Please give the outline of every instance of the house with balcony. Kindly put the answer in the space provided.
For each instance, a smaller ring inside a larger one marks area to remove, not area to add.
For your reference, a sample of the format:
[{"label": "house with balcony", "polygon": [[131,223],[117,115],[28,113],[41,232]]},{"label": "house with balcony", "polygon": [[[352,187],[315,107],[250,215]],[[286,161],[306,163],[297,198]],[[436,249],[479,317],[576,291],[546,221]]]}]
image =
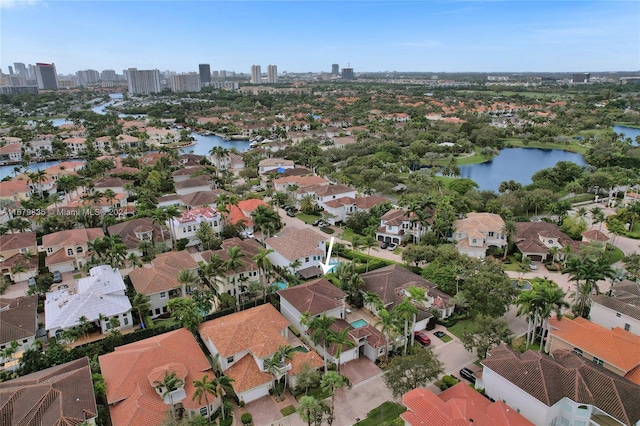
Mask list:
[{"label": "house with balcony", "polygon": [[307,361],[316,368],[323,365],[316,352],[311,351],[307,353],[295,352],[292,360],[283,362],[279,368],[269,371],[267,364],[281,346],[288,346],[289,330],[289,323],[270,303],[201,323],[199,327],[200,334],[205,345],[212,357],[217,358],[224,375],[233,379],[232,386],[240,402],[248,403],[268,395],[276,382],[287,374],[295,384],[295,374],[300,371],[301,361]]},{"label": "house with balcony", "polygon": [[[15,282],[26,280],[37,275],[38,271],[38,262],[36,236],[35,232],[20,232],[20,233],[0,235],[0,273],[8,277]],[[21,264],[21,268],[16,266]]]},{"label": "house with balcony", "polygon": [[502,401],[536,425],[625,425],[632,426],[640,424],[640,408],[637,395],[640,395],[640,386],[568,350],[556,350],[551,357],[532,350],[520,353],[503,344],[488,351],[487,358],[482,361],[483,369],[475,384],[476,388],[482,388],[488,396],[497,401]]},{"label": "house with balcony", "polygon": [[[125,345],[117,346],[113,352],[103,355],[98,358],[105,385],[107,402],[112,423],[116,425],[146,426],[163,424],[168,418],[173,404],[175,412],[186,418],[211,415],[221,406],[221,396],[208,395],[207,400],[195,398],[196,390],[193,382],[207,376],[210,383],[215,375],[208,360],[193,336],[187,329],[183,328],[173,331]],[[173,374],[182,381],[182,386],[171,392],[159,385],[167,374]]]},{"label": "house with balcony", "polygon": [[491,213],[468,213],[464,219],[457,220],[454,224],[453,239],[456,243],[456,247],[460,253],[465,254],[471,257],[480,258],[486,257],[488,249],[492,247],[504,248],[507,244],[507,240],[503,230],[505,225],[504,221],[499,215]]},{"label": "house with balcony", "polygon": [[260,161],[258,165],[258,173],[261,175],[267,174],[274,171],[278,173],[281,173],[288,169],[293,169],[295,166],[293,160],[287,160],[280,158],[268,158]]},{"label": "house with balcony", "polygon": [[399,245],[407,242],[411,242],[415,243],[419,241],[422,236],[429,228],[428,223],[423,224],[416,220],[412,220],[412,215],[404,210],[400,209],[391,209],[380,218],[380,226],[376,232],[376,241]]},{"label": "house with balcony", "polygon": [[587,243],[572,240],[568,235],[561,231],[557,225],[553,223],[541,222],[516,222],[517,231],[515,240],[517,249],[525,256],[535,261],[544,261],[553,259],[558,260],[563,260],[566,255],[565,250],[567,246],[571,247],[571,251],[577,253],[582,245]]},{"label": "house with balcony", "polygon": [[390,201],[384,197],[374,196],[365,196],[363,197],[342,197],[324,203],[324,208],[327,213],[328,218],[328,222],[334,225],[345,221],[352,213],[359,212],[368,212],[373,206]]},{"label": "house with balcony", "polygon": [[[25,351],[31,349],[35,341],[38,328],[37,310],[38,306],[38,295],[21,297],[13,299],[4,299],[0,298],[0,370],[16,370],[19,366],[20,360]],[[15,345],[15,351],[11,356],[3,357],[4,351]]]},{"label": "house with balcony", "polygon": [[301,200],[306,196],[311,196],[320,208],[324,209],[326,203],[340,198],[347,197],[355,198],[356,194],[356,190],[350,187],[341,184],[331,185],[319,184],[321,185],[314,185],[302,187],[295,191],[295,196],[297,200]]},{"label": "house with balcony", "polygon": [[0,164],[16,164],[21,162],[22,156],[22,147],[20,143],[10,143],[0,147]]},{"label": "house with balcony", "polygon": [[640,385],[640,336],[636,335],[617,327],[611,330],[580,317],[574,319],[564,318],[560,320],[554,317],[548,320],[549,333],[546,342],[545,350],[550,353],[560,349],[567,349],[580,356],[597,364],[614,373]]},{"label": "house with balcony", "polygon": [[154,247],[164,244],[171,247],[170,235],[169,231],[161,224],[153,222],[152,218],[137,218],[128,221],[122,222],[107,228],[109,235],[119,235],[122,239],[123,243],[127,248],[127,253],[132,253],[139,257],[144,256],[139,246],[143,242],[148,242]]},{"label": "house with balcony", "polygon": [[86,229],[76,229],[60,231],[42,236],[42,245],[37,247],[39,252],[46,252],[45,265],[52,271],[68,272],[81,269],[90,258],[90,253],[88,253],[88,241],[94,241],[97,237],[104,238],[104,231],[100,228],[90,228]]},{"label": "house with balcony", "polygon": [[63,330],[74,328],[82,324],[78,319],[84,316],[88,321],[97,325],[103,334],[112,330],[111,318],[118,318],[120,325],[115,328],[122,330],[133,328],[132,309],[131,304],[126,294],[126,286],[119,271],[108,265],[102,265],[91,268],[88,277],[78,279],[74,286],[64,285],[55,290],[46,293],[46,300],[44,305],[45,317],[45,328],[51,337],[59,337]]},{"label": "house with balcony", "polygon": [[275,250],[267,256],[273,265],[288,269],[292,273],[297,273],[304,278],[311,278],[322,274],[320,264],[324,260],[328,238],[313,230],[308,228],[301,229],[291,226],[287,226],[280,231],[277,235],[264,240],[267,249]]},{"label": "house with balcony", "polygon": [[183,211],[180,216],[168,220],[167,225],[175,240],[185,238],[189,239],[187,246],[193,246],[200,243],[196,236],[196,233],[202,223],[209,223],[217,238],[222,231],[224,224],[223,218],[218,210],[210,207],[201,207]]},{"label": "house with balcony", "polygon": [[78,425],[82,424],[95,425],[98,413],[94,392],[91,370],[88,357],[79,359],[3,382],[0,388],[0,393],[2,424],[9,425]]},{"label": "house with balcony", "polygon": [[624,280],[611,286],[608,295],[603,294],[591,296],[591,308],[589,313],[591,321],[608,329],[621,328],[634,334],[640,336],[640,286],[634,281]]},{"label": "house with balcony", "polygon": [[185,285],[178,282],[177,278],[180,271],[185,269],[196,273],[198,265],[194,259],[186,250],[176,252],[169,252],[160,254],[154,258],[149,267],[136,268],[130,272],[128,276],[137,293],[146,294],[150,299],[150,304],[149,317],[156,318],[161,315],[168,313],[167,305],[170,300],[179,297],[185,297],[191,290]]}]

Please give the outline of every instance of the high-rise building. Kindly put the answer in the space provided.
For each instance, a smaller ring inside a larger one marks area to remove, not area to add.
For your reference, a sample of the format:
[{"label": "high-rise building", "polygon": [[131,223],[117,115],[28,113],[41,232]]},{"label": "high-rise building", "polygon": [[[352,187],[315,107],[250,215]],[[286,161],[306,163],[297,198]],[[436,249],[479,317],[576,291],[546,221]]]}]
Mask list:
[{"label": "high-rise building", "polygon": [[160,82],[160,73],[158,69],[150,70],[138,70],[135,68],[129,68],[126,72],[128,83],[128,88],[129,94],[142,94],[157,93],[161,91]]},{"label": "high-rise building", "polygon": [[100,78],[100,74],[98,71],[89,69],[91,70],[77,71],[76,76],[80,85],[84,85],[93,84],[97,83]]},{"label": "high-rise building", "polygon": [[54,90],[58,89],[58,83],[56,70],[55,65],[56,64],[36,63],[35,70],[36,77],[37,83],[39,89],[48,90]]},{"label": "high-rise building", "polygon": [[24,63],[13,63],[14,67],[15,73],[25,78],[29,78],[29,73]]},{"label": "high-rise building", "polygon": [[117,79],[116,71],[114,70],[103,70],[101,74],[101,80],[106,81],[116,81]]},{"label": "high-rise building", "polygon": [[334,75],[339,75],[340,73],[340,71],[339,64],[332,64],[332,69],[331,73]]},{"label": "high-rise building", "polygon": [[195,92],[200,91],[201,85],[200,83],[202,75],[198,73],[193,72],[191,73],[175,74],[171,76],[170,81],[170,86],[173,92]]},{"label": "high-rise building", "polygon": [[250,79],[251,84],[261,84],[261,66],[259,65],[252,65],[251,70],[251,81]]},{"label": "high-rise building", "polygon": [[572,76],[572,82],[575,83],[588,83],[590,79],[590,73],[573,73]]},{"label": "high-rise building", "polygon": [[210,65],[208,64],[199,64],[199,79],[200,83],[210,83],[211,81],[211,74]]},{"label": "high-rise building", "polygon": [[227,76],[227,71],[225,70],[220,70],[219,73],[219,77],[222,78],[226,78]]},{"label": "high-rise building", "polygon": [[13,67],[12,66],[8,66],[9,75],[13,75],[14,73]]},{"label": "high-rise building", "polygon": [[355,79],[354,70],[353,68],[342,68],[341,78],[344,80],[351,80]]},{"label": "high-rise building", "polygon": [[268,65],[267,72],[268,70],[267,77],[267,82],[270,84],[276,84],[278,81],[277,65]]}]

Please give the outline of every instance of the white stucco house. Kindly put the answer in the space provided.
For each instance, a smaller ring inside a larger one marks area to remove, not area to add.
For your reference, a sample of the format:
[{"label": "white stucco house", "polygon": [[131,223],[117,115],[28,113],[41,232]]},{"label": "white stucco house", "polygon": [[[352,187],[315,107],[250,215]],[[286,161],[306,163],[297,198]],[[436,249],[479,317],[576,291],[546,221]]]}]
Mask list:
[{"label": "white stucco house", "polygon": [[486,257],[487,250],[491,247],[502,247],[506,246],[507,242],[506,236],[503,232],[505,222],[499,215],[491,213],[469,213],[466,218],[458,220],[454,223],[453,239],[459,252],[475,258],[482,258]]}]

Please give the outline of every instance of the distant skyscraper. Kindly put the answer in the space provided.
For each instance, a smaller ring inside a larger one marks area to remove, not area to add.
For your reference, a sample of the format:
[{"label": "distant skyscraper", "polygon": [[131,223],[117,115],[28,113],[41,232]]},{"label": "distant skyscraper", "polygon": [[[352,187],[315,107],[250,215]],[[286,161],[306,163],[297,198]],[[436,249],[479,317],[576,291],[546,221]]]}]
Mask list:
[{"label": "distant skyscraper", "polygon": [[103,70],[101,74],[101,79],[104,81],[116,81],[117,79],[116,71],[114,70]]},{"label": "distant skyscraper", "polygon": [[14,63],[14,67],[15,73],[25,78],[29,78],[29,73],[24,63]]},{"label": "distant skyscraper", "polygon": [[276,84],[278,81],[278,77],[277,66],[275,65],[268,65],[267,71],[268,70],[267,78],[267,82],[270,84]]},{"label": "distant skyscraper", "polygon": [[129,94],[142,94],[157,93],[161,91],[160,82],[160,73],[158,69],[150,70],[138,70],[135,68],[129,68],[126,73],[128,81],[128,86]]},{"label": "distant skyscraper", "polygon": [[353,68],[342,68],[342,72],[341,77],[343,80],[351,80],[355,79],[354,70]]},{"label": "distant skyscraper", "polygon": [[13,75],[14,73],[13,67],[12,66],[8,66],[8,70],[10,75]]},{"label": "distant skyscraper", "polygon": [[226,78],[227,76],[227,71],[225,70],[220,70],[219,73],[219,77],[222,78]]},{"label": "distant skyscraper", "polygon": [[211,81],[211,74],[210,65],[208,64],[199,64],[199,79],[200,83],[210,83]]},{"label": "distant skyscraper", "polygon": [[35,69],[37,84],[39,89],[50,90],[54,90],[58,89],[58,83],[55,65],[56,64],[36,63]]},{"label": "distant skyscraper", "polygon": [[251,84],[261,84],[261,66],[259,65],[252,65],[251,70],[251,81],[250,79]]},{"label": "distant skyscraper", "polygon": [[340,73],[339,64],[332,64],[332,69],[331,73],[334,75],[339,75]]},{"label": "distant skyscraper", "polygon": [[77,78],[80,85],[84,85],[93,84],[97,83],[100,78],[100,73],[95,70],[85,70],[83,71],[78,71],[76,74]]},{"label": "distant skyscraper", "polygon": [[194,72],[190,73],[182,74],[176,74],[171,76],[170,81],[170,86],[173,92],[195,92],[200,91],[201,86],[200,79],[202,75]]}]

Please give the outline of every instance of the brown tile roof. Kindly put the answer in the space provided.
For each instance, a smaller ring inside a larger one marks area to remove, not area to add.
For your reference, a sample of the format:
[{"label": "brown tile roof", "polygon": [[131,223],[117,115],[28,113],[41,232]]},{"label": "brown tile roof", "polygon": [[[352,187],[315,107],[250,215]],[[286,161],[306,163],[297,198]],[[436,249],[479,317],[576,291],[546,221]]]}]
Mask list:
[{"label": "brown tile roof", "polygon": [[317,232],[309,228],[300,229],[293,226],[287,226],[277,235],[265,240],[266,245],[272,248],[288,260],[292,261],[304,257],[316,255],[325,255],[324,251],[318,248],[319,243],[328,239]]},{"label": "brown tile roof", "polygon": [[516,222],[517,234],[517,239],[522,240],[531,238],[536,239],[542,234],[545,236],[553,238],[568,238],[568,236],[560,230],[556,224],[544,222]]},{"label": "brown tile roof", "polygon": [[[401,225],[404,221],[408,221],[410,220],[405,211],[401,209],[392,209],[386,213],[379,219],[387,225],[396,226]],[[385,228],[380,228],[383,229]]]},{"label": "brown tile roof", "polygon": [[38,296],[21,297],[12,299],[0,299],[0,344],[4,344],[15,340],[15,341],[35,336],[38,327],[37,322],[37,308]]},{"label": "brown tile roof", "polygon": [[454,226],[455,231],[465,233],[470,235],[474,233],[481,233],[484,237],[484,232],[491,231],[500,232],[504,226],[504,220],[499,215],[491,213],[468,213],[466,218],[455,221]]},{"label": "brown tile roof", "polygon": [[0,424],[7,425],[78,425],[97,416],[97,410],[88,358],[83,358],[4,382],[0,387]]},{"label": "brown tile roof", "polygon": [[27,270],[38,269],[39,264],[38,256],[34,250],[34,255],[27,259],[23,253],[17,253],[1,262],[0,263],[0,268],[13,268],[17,264],[22,264]]},{"label": "brown tile roof", "polygon": [[1,252],[23,248],[30,248],[35,251],[36,247],[36,232],[19,232],[21,233],[10,234],[6,234],[0,235],[0,252]]},{"label": "brown tile roof", "polygon": [[[279,346],[288,344],[286,340],[280,333],[290,324],[270,303],[253,308],[232,314],[203,323],[199,326],[199,330],[204,340],[209,339],[215,345],[221,356],[226,357],[233,355],[245,350],[249,351],[258,358],[263,358],[276,352]],[[252,364],[256,362],[251,359]]]},{"label": "brown tile roof", "polygon": [[184,181],[175,183],[174,185],[176,190],[204,186],[210,187],[211,185],[210,181],[205,177],[196,177]]},{"label": "brown tile roof", "polygon": [[30,190],[27,180],[14,179],[12,180],[4,181],[0,181],[0,197],[8,198],[12,198],[18,194],[25,194],[30,192]]},{"label": "brown tile roof", "polygon": [[290,375],[294,376],[300,373],[305,365],[306,364],[313,368],[321,368],[324,364],[322,358],[314,351],[312,350],[308,352],[296,352],[290,362],[292,366],[291,370],[289,372]]},{"label": "brown tile roof", "polygon": [[627,316],[640,320],[640,285],[625,279],[624,281],[614,284],[610,289],[611,296],[602,295],[592,296],[592,301],[602,305]]},{"label": "brown tile roof", "polygon": [[443,426],[534,426],[528,420],[501,401],[492,403],[477,391],[463,383],[459,383],[436,396],[430,390],[423,388],[418,388],[403,394],[402,403],[409,409],[401,414],[401,418],[410,426],[436,425]]},{"label": "brown tile roof", "polygon": [[190,176],[195,173],[204,169],[204,166],[199,165],[187,168],[182,168],[174,171],[172,174],[173,177],[186,176]]},{"label": "brown tile roof", "polygon": [[[114,225],[107,228],[110,235],[120,235],[124,243],[128,249],[136,249],[141,241],[137,238],[136,233],[152,231],[153,243],[157,243],[162,242],[162,234],[161,225],[153,222],[152,218],[138,218]],[[164,232],[165,239],[169,237],[169,232],[165,227]]]},{"label": "brown tile roof", "polygon": [[192,207],[201,207],[206,206],[217,205],[217,199],[220,194],[228,194],[228,192],[223,190],[217,189],[207,191],[199,191],[184,195],[180,197],[184,205]]},{"label": "brown tile roof", "polygon": [[505,345],[501,345],[489,351],[488,356],[482,364],[543,403],[549,407],[566,397],[577,403],[589,404],[595,406],[626,425],[633,425],[640,420],[640,404],[638,404],[639,386],[567,350],[556,350],[551,358],[530,350],[522,354],[517,353]]},{"label": "brown tile roof", "polygon": [[326,279],[322,278],[317,280],[278,291],[277,293],[301,313],[309,312],[313,316],[318,315],[324,312],[343,306],[346,294]]},{"label": "brown tile roof", "polygon": [[127,180],[122,179],[117,177],[101,177],[92,181],[96,189],[104,188],[117,187],[124,187],[125,185],[133,183],[133,181]]},{"label": "brown tile roof", "polygon": [[355,197],[355,203],[358,209],[367,210],[371,208],[376,205],[389,201],[389,199],[383,197],[375,196],[367,196],[363,197]]},{"label": "brown tile roof", "polygon": [[193,380],[200,380],[207,374],[211,380],[213,376],[210,364],[192,334],[183,328],[126,345],[116,347],[114,352],[99,357],[101,370],[104,377],[112,423],[116,425],[144,426],[162,424],[170,407],[164,403],[149,381],[150,377],[157,378],[159,370],[180,371],[186,372],[184,389],[187,397],[181,401],[186,410],[196,410],[205,405],[204,401],[200,404],[192,400],[195,391]]},{"label": "brown tile roof", "polygon": [[193,258],[186,250],[178,252],[170,252],[159,254],[152,262],[152,267],[147,267],[137,268],[128,273],[136,292],[148,295],[176,288],[180,286],[177,280],[177,276],[182,269],[187,269],[194,270],[199,266]]},{"label": "brown tile roof", "polygon": [[626,373],[640,366],[640,337],[618,327],[611,330],[580,317],[573,320],[566,318],[559,320],[554,317],[548,320],[551,337],[560,339],[597,357],[605,362],[622,370]]},{"label": "brown tile roof", "polygon": [[236,246],[240,247],[241,252],[245,256],[241,258],[242,265],[238,268],[236,272],[230,270],[227,274],[228,276],[247,271],[256,271],[259,269],[255,262],[252,259],[262,247],[258,242],[252,239],[243,240],[236,237],[223,241],[221,250],[207,250],[201,254],[202,258],[208,263],[210,262],[213,255],[216,255],[225,262],[229,260],[228,249]]},{"label": "brown tile roof", "polygon": [[48,234],[43,236],[43,246],[46,247],[64,246],[77,245],[86,245],[87,242],[95,240],[98,237],[104,237],[104,231],[100,228],[91,228],[87,229],[80,229],[66,230]]},{"label": "brown tile roof", "polygon": [[275,379],[273,375],[269,373],[260,370],[252,356],[245,356],[225,371],[225,375],[233,380],[232,386],[237,394],[254,388],[260,385],[274,381]]},{"label": "brown tile roof", "polygon": [[591,240],[605,242],[609,240],[608,236],[602,232],[596,229],[592,229],[582,233],[583,236]]}]

